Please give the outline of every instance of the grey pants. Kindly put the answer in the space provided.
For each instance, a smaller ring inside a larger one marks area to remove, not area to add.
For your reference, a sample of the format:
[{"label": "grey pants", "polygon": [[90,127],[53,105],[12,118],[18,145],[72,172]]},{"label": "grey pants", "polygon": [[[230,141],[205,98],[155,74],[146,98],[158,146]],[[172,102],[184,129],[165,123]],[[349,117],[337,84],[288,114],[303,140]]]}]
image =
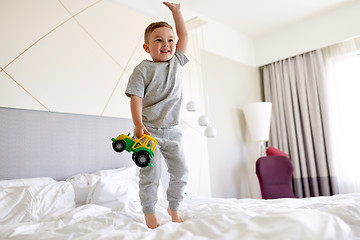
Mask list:
[{"label": "grey pants", "polygon": [[169,186],[167,190],[167,199],[169,203],[169,208],[172,210],[178,210],[179,204],[183,200],[184,196],[185,187],[187,183],[188,172],[185,161],[182,144],[182,133],[177,127],[157,129],[147,127],[147,129],[158,142],[157,146],[154,153],[155,155],[153,159],[152,158],[153,167],[148,166],[140,169],[139,195],[144,214],[155,213],[155,205],[157,201],[157,192],[161,175],[161,159],[163,158],[168,167],[168,171],[170,175]]}]

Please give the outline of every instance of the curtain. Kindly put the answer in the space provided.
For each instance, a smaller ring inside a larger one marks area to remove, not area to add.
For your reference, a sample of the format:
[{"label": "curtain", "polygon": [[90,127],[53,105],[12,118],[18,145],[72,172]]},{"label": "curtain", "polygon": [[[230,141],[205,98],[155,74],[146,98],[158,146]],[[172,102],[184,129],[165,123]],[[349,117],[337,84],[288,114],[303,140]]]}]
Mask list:
[{"label": "curtain", "polygon": [[355,38],[322,49],[325,61],[327,72],[327,77],[329,100],[332,107],[331,110],[332,115],[329,119],[331,120],[332,130],[335,134],[334,140],[336,145],[334,154],[339,186],[339,192],[343,193],[360,192],[360,180],[359,176],[360,164],[360,158],[358,152],[358,138],[360,135],[360,109],[358,105],[359,100],[358,97],[360,90],[360,38]]},{"label": "curtain", "polygon": [[291,160],[294,166],[294,172],[293,177],[295,194],[297,197],[328,196],[338,193],[337,181],[332,156],[332,148],[333,144],[330,129],[331,127],[328,120],[329,112],[329,107],[327,103],[328,95],[326,89],[326,72],[322,54],[320,50],[316,50],[307,53],[276,62],[262,67],[265,100],[273,103],[272,120],[270,130],[270,135],[269,144],[283,151],[288,153]]}]

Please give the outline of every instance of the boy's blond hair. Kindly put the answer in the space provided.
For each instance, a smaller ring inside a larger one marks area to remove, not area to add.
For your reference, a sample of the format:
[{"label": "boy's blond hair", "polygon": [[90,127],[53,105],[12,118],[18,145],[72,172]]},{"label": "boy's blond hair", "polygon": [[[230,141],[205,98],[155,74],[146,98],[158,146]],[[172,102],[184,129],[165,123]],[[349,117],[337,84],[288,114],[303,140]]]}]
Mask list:
[{"label": "boy's blond hair", "polygon": [[145,30],[144,39],[145,43],[149,43],[149,37],[152,32],[156,29],[162,27],[166,27],[171,29],[172,30],[173,30],[172,26],[166,22],[162,21],[158,22],[155,22],[150,24]]}]

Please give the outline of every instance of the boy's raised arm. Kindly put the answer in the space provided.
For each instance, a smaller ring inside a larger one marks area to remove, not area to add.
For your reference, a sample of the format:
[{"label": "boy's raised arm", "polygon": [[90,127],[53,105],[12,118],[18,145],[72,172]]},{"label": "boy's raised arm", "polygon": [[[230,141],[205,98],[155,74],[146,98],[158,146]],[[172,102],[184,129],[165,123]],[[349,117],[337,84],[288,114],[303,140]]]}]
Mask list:
[{"label": "boy's raised arm", "polygon": [[185,22],[183,18],[182,14],[180,10],[180,4],[171,3],[167,2],[163,2],[170,10],[172,13],[175,24],[177,36],[178,36],[177,49],[181,50],[183,53],[187,53],[186,52],[188,41],[188,33],[186,27]]}]

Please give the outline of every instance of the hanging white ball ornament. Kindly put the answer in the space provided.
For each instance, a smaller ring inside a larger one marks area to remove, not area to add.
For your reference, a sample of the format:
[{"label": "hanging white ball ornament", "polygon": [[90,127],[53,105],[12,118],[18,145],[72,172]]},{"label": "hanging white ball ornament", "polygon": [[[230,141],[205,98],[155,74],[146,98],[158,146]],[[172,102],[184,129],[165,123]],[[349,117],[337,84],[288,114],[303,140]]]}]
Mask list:
[{"label": "hanging white ball ornament", "polygon": [[205,115],[203,115],[199,117],[198,120],[198,124],[201,126],[208,126],[210,122],[209,118]]},{"label": "hanging white ball ornament", "polygon": [[206,126],[205,132],[205,136],[209,138],[214,137],[217,135],[217,131],[215,127],[209,126],[207,128]]},{"label": "hanging white ball ornament", "polygon": [[186,109],[190,112],[196,112],[197,110],[197,105],[195,101],[189,101],[186,106]]}]

